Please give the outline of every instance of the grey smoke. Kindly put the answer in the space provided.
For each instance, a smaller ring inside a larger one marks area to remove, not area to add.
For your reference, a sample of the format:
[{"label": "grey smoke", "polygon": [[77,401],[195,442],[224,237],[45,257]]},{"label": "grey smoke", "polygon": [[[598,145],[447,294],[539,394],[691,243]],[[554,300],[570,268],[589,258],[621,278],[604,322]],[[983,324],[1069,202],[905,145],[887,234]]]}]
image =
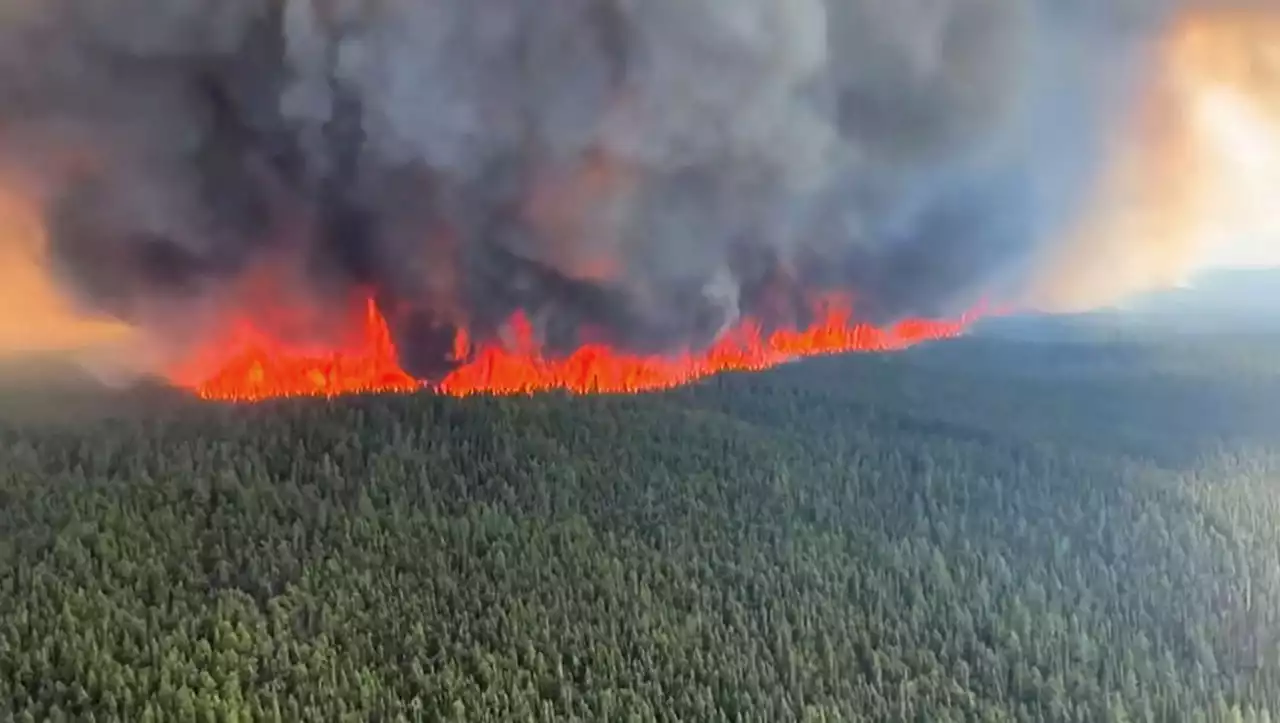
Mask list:
[{"label": "grey smoke", "polygon": [[279,280],[326,300],[357,287],[375,287],[415,368],[435,373],[453,324],[488,334],[516,308],[527,312],[553,347],[575,344],[582,329],[643,350],[707,342],[744,312],[793,324],[818,292],[848,291],[868,319],[955,312],[984,293],[1012,288],[1060,219],[1070,214],[1098,159],[1093,145],[1125,98],[1125,68],[1139,68],[1142,42],[1174,8],[1172,2],[1076,0],[85,0],[9,0],[0,6],[0,165],[39,180],[57,273],[82,300],[123,318],[190,329],[254,267],[288,258],[291,272]]}]

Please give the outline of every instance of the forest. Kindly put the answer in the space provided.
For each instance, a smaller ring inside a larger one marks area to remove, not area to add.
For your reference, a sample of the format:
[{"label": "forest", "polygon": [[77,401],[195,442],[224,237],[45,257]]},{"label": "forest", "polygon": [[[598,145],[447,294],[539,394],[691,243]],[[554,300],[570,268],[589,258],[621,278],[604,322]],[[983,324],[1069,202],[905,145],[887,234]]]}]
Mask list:
[{"label": "forest", "polygon": [[1271,721],[1280,710],[1280,335],[1183,335],[1064,327],[1052,334],[982,333],[901,353],[811,359],[764,373],[728,375],[674,391],[636,396],[475,398],[374,396],[237,406],[200,403],[161,390],[101,392],[12,384],[0,397],[0,719],[20,721],[595,721],[1016,722]]}]

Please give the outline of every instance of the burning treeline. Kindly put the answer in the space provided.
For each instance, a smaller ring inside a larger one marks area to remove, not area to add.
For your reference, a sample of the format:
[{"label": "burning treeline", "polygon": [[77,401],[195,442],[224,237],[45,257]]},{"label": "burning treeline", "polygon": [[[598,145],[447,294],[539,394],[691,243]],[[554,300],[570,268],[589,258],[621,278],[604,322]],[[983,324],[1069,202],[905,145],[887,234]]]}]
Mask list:
[{"label": "burning treeline", "polygon": [[[1148,280],[1147,263],[1180,270],[1193,261],[1205,213],[1171,227],[1117,233],[1111,187],[1139,188],[1148,208],[1179,194],[1206,195],[1150,161],[1205,135],[1200,125],[1156,134],[1125,133],[1160,95],[1185,105],[1195,92],[1168,95],[1171,82],[1198,88],[1223,81],[1178,39],[1246,32],[1256,45],[1277,37],[1268,13],[1243,3],[1010,0],[330,0],[8,0],[0,9],[0,178],[16,212],[0,215],[1,250],[25,262],[0,271],[0,284],[19,276],[42,296],[4,295],[3,321],[19,341],[52,332],[58,321],[30,322],[45,296],[111,322],[68,332],[128,330],[131,344],[175,381],[222,398],[415,386],[425,378],[454,393],[548,387],[617,390],[660,387],[724,368],[758,368],[812,352],[898,346],[957,333],[979,298],[1088,301]],[[1242,75],[1231,82],[1258,121],[1241,132],[1274,149],[1275,106],[1264,103],[1262,80]],[[1220,162],[1217,146],[1203,144],[1196,164],[1216,164],[1219,186],[1243,172]],[[1099,270],[1125,271],[1126,279],[1099,283]]]}]

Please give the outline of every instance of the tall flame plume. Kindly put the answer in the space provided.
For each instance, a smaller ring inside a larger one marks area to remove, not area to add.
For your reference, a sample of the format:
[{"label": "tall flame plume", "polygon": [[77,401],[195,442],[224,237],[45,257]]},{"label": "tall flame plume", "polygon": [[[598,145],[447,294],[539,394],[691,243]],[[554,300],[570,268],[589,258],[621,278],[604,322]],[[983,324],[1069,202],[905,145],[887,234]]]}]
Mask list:
[{"label": "tall flame plume", "polygon": [[[173,380],[207,400],[251,402],[281,397],[324,396],[377,392],[400,393],[427,390],[454,396],[482,394],[513,395],[558,390],[579,394],[644,392],[669,388],[722,372],[763,370],[800,357],[858,351],[888,351],[961,334],[972,320],[969,316],[953,321],[910,319],[885,329],[855,322],[850,304],[833,298],[821,304],[815,321],[803,329],[767,331],[749,319],[704,350],[661,356],[632,355],[598,344],[584,345],[563,358],[544,355],[535,340],[531,323],[519,313],[508,322],[512,339],[507,343],[489,342],[473,346],[463,332],[457,336],[455,353],[467,360],[434,385],[414,378],[400,367],[389,327],[372,298],[360,303],[361,313],[353,317],[348,342],[321,349],[283,342],[243,317],[226,326],[225,332],[200,349]],[[198,370],[215,370],[197,377]]]}]

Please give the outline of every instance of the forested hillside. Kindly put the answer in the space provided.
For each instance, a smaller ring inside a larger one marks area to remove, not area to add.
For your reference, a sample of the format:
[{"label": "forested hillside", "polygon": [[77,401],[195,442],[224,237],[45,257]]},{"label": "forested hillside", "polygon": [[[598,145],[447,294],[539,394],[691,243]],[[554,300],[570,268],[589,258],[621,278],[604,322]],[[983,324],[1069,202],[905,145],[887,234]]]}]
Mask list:
[{"label": "forested hillside", "polygon": [[1269,721],[1280,712],[1280,341],[1264,338],[1167,339],[1090,334],[1033,341],[984,335],[899,354],[811,360],[762,374],[729,376],[668,393],[630,397],[443,398],[431,396],[289,401],[246,407],[204,405],[163,394],[61,392],[56,405],[29,392],[0,395],[0,717],[24,721],[963,721]]}]

